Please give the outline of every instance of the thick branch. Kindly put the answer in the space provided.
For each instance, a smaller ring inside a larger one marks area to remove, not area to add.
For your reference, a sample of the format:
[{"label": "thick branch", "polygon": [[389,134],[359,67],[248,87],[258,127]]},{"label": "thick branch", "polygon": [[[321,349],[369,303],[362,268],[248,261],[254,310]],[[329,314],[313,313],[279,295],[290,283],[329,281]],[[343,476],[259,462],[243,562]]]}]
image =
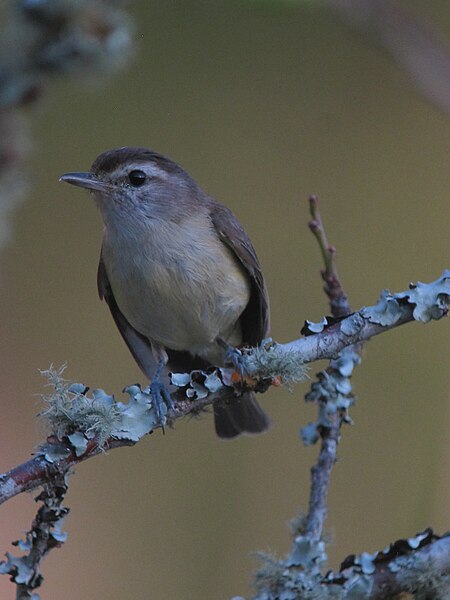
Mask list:
[{"label": "thick branch", "polygon": [[[335,358],[344,348],[356,344],[363,343],[380,334],[415,320],[413,315],[414,306],[410,304],[398,306],[397,319],[384,325],[378,322],[370,322],[370,310],[377,307],[363,308],[344,319],[325,328],[322,332],[284,344],[277,345],[277,349],[282,352],[298,352],[306,363],[314,362],[318,360]],[[446,315],[446,310],[442,315]]]},{"label": "thick branch", "polygon": [[[386,562],[375,563],[375,571],[373,575],[373,585],[371,599],[376,600],[384,600],[388,597],[398,595],[405,591],[415,593],[417,598],[450,598],[450,535],[443,536],[416,550],[411,550],[407,556],[400,556],[386,564]],[[353,575],[352,570],[344,570],[345,576],[349,578]]]},{"label": "thick branch", "polygon": [[[83,455],[77,456],[73,448],[71,449],[69,444],[66,445],[69,451],[67,455],[60,459],[52,462],[46,457],[45,453],[40,453],[24,463],[14,468],[0,476],[0,505],[20,493],[33,490],[52,480],[54,477],[55,472],[66,473],[73,467],[80,463],[101,453],[104,449],[98,445],[98,440],[95,438],[89,441],[86,451]],[[121,440],[109,439],[106,445],[107,449],[112,449],[117,447],[134,445],[134,442],[127,440]],[[53,445],[56,449],[62,443],[53,436],[50,436],[47,441],[48,446]]]}]

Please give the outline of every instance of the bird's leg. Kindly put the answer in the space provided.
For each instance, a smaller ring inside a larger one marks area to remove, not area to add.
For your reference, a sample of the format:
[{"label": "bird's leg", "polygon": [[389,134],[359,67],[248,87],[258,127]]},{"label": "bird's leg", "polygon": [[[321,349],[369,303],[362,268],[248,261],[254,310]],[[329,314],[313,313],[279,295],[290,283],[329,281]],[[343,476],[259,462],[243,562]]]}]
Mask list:
[{"label": "bird's leg", "polygon": [[165,353],[159,357],[158,365],[148,389],[150,393],[155,410],[164,433],[164,427],[167,421],[166,417],[168,410],[174,411],[174,404],[167,386],[161,379],[162,372],[167,363],[167,356]]},{"label": "bird's leg", "polygon": [[218,337],[215,341],[225,350],[224,361],[224,365],[227,366],[231,365],[235,370],[239,376],[240,380],[244,383],[246,372],[243,355],[240,349],[233,346],[229,344],[222,338]]}]

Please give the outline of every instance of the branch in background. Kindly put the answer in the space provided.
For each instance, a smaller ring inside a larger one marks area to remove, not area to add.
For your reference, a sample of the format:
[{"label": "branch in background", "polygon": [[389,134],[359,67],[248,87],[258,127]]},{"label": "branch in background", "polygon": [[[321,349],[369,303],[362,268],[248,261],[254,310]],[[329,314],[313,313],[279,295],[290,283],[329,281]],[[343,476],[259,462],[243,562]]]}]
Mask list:
[{"label": "branch in background", "polygon": [[450,46],[428,23],[413,14],[412,8],[395,0],[328,0],[328,5],[342,18],[354,28],[368,31],[381,46],[390,53],[406,72],[420,93],[444,113],[450,116]]},{"label": "branch in background", "polygon": [[0,245],[7,243],[9,236],[8,215],[23,197],[25,190],[23,164],[29,148],[28,137],[24,119],[18,114],[21,108],[32,105],[43,95],[48,81],[56,76],[66,75],[95,74],[97,79],[100,73],[110,72],[126,62],[131,49],[130,26],[128,18],[119,6],[126,4],[125,0],[82,0],[74,3],[63,0],[42,1],[28,0],[12,0],[7,7],[3,7],[5,25],[1,35],[0,88]]}]

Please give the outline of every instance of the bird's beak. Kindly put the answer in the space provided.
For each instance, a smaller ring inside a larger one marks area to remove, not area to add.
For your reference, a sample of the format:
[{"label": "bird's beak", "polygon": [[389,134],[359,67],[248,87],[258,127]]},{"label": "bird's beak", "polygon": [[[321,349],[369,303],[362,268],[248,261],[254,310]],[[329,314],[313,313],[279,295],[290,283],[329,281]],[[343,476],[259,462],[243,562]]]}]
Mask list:
[{"label": "bird's beak", "polygon": [[106,193],[110,191],[112,187],[110,183],[102,181],[92,174],[88,172],[87,173],[79,172],[74,172],[63,174],[59,179],[59,181],[67,182],[67,183],[92,190]]}]

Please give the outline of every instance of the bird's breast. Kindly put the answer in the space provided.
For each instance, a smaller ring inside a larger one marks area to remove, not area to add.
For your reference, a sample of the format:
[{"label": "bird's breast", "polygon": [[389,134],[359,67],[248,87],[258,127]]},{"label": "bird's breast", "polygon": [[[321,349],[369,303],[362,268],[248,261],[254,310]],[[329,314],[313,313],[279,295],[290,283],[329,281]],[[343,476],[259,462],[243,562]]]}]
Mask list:
[{"label": "bird's breast", "polygon": [[239,317],[249,301],[250,291],[248,276],[230,249],[221,241],[207,218],[197,219],[178,223],[152,223],[150,227],[127,232],[127,236],[113,235],[106,228],[102,254],[111,287],[119,308],[133,327],[152,341],[165,347],[177,350],[185,350],[207,357],[209,347],[215,347],[215,341],[218,336],[233,344],[241,343]]}]

